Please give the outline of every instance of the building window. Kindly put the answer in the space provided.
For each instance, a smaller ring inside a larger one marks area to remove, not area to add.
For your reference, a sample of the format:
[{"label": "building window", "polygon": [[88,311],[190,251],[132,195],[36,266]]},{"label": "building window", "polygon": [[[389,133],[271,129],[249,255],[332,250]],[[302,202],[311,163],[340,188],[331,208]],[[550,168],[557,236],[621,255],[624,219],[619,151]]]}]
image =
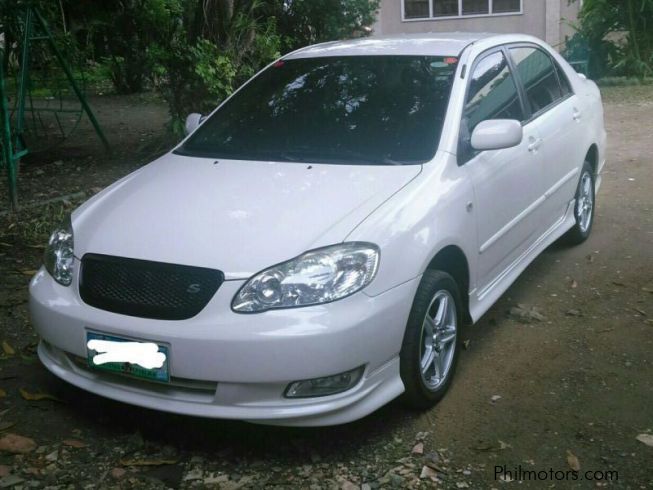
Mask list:
[{"label": "building window", "polygon": [[522,0],[403,0],[403,20],[416,20],[478,16],[522,14]]},{"label": "building window", "polygon": [[457,16],[459,12],[458,0],[433,0],[433,17],[444,17]]},{"label": "building window", "polygon": [[484,15],[489,14],[489,0],[462,0],[462,15]]},{"label": "building window", "polygon": [[404,15],[405,19],[427,18],[430,17],[429,10],[429,0],[404,0]]},{"label": "building window", "polygon": [[492,5],[493,13],[497,14],[502,13],[506,13],[519,12],[521,9],[520,0],[493,0]]}]

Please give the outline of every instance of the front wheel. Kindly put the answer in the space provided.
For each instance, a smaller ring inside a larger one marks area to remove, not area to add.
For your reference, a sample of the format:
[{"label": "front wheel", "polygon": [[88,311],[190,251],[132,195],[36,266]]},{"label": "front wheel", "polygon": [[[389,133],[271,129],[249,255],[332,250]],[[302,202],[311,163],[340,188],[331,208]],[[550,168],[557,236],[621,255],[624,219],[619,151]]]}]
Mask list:
[{"label": "front wheel", "polygon": [[572,245],[576,245],[586,241],[591,232],[594,220],[595,200],[595,185],[594,174],[589,163],[585,162],[581,171],[581,175],[575,197],[576,202],[574,210],[575,221],[574,225],[565,236],[565,241]]},{"label": "front wheel", "polygon": [[405,387],[403,399],[410,406],[417,408],[428,408],[436,404],[444,395],[452,381],[460,349],[460,341],[459,328],[462,323],[462,306],[458,285],[450,275],[441,271],[426,271],[421,281],[409,317],[400,355],[400,374]]}]

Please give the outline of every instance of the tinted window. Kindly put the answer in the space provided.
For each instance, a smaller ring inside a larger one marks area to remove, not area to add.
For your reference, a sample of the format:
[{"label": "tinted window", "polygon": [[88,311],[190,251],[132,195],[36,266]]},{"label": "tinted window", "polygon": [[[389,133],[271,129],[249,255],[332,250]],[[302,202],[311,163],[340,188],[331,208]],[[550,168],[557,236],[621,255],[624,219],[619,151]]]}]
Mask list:
[{"label": "tinted window", "polygon": [[455,67],[455,59],[419,56],[353,56],[347,57],[300,59],[279,62],[262,73],[229,100],[195,132],[178,152],[191,155],[246,160],[289,161],[358,164],[405,164],[420,163],[430,160],[436,151],[447,106]]},{"label": "tinted window", "polygon": [[471,79],[463,116],[464,122],[470,134],[478,123],[491,119],[515,119],[520,121],[524,119],[516,86],[505,57],[502,52],[496,52],[482,59],[475,67]]},{"label": "tinted window", "polygon": [[554,64],[558,75],[558,77],[561,87],[562,96],[565,97],[573,92],[571,88],[570,83],[566,75],[560,66],[554,60]]},{"label": "tinted window", "polygon": [[555,71],[555,69],[549,56],[541,50],[534,48],[522,47],[522,48],[510,48],[511,55],[516,65],[519,76],[523,84],[533,113],[537,113],[554,103],[562,97],[561,89]]},{"label": "tinted window", "polygon": [[467,160],[474,154],[469,144],[473,130],[481,122],[491,119],[513,119],[522,121],[524,117],[515,82],[503,52],[497,52],[484,57],[475,67],[471,78],[461,124],[461,132],[459,152],[463,161]]}]

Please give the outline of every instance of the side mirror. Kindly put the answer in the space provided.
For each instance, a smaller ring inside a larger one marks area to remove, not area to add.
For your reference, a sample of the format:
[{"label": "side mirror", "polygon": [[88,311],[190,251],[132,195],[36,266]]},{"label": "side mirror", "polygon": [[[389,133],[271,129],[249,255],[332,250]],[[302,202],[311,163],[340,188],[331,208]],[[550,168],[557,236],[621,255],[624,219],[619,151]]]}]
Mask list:
[{"label": "side mirror", "polygon": [[523,137],[523,129],[521,124],[518,120],[498,119],[488,120],[479,123],[475,128],[471,137],[471,145],[473,149],[478,151],[495,150],[509,148],[519,145],[522,141]]},{"label": "side mirror", "polygon": [[192,113],[187,116],[185,123],[185,131],[186,135],[191,133],[199,126],[203,119],[202,115],[198,113]]}]

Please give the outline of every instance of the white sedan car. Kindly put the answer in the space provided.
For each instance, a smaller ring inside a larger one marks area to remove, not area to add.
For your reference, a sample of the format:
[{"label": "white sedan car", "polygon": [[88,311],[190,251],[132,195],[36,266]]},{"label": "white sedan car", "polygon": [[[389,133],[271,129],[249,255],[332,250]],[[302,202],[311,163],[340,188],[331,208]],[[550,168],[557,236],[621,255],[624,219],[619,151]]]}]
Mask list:
[{"label": "white sedan car", "polygon": [[342,424],[365,416],[401,394],[409,405],[426,409],[439,401],[451,383],[461,344],[460,326],[478,320],[538,254],[561,237],[574,244],[584,241],[592,229],[595,196],[605,158],[606,135],[598,86],[575,72],[558,53],[538,39],[522,35],[461,34],[457,33],[362,39],[311,46],[289,54],[264,69],[203,120],[196,114],[188,118],[190,135],[170,153],[118,181],[86,202],[50,237],[44,265],[30,283],[30,314],[41,339],[38,351],[42,363],[58,377],[85,390],[123,402],[181,414],[297,426]]}]

